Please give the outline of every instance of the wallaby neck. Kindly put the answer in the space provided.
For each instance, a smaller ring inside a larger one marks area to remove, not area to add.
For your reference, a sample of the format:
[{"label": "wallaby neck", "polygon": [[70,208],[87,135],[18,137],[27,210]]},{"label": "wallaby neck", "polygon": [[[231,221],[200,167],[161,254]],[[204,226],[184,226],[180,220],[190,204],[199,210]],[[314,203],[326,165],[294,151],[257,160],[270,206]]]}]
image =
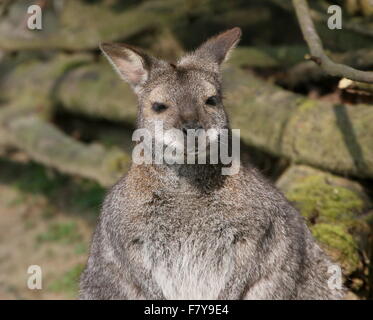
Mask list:
[{"label": "wallaby neck", "polygon": [[214,165],[210,164],[176,164],[172,165],[162,164],[153,164],[149,165],[145,165],[154,178],[162,182],[163,185],[167,187],[183,190],[193,190],[204,193],[213,191],[221,188],[224,184],[228,176],[222,175],[222,165],[218,164]]}]

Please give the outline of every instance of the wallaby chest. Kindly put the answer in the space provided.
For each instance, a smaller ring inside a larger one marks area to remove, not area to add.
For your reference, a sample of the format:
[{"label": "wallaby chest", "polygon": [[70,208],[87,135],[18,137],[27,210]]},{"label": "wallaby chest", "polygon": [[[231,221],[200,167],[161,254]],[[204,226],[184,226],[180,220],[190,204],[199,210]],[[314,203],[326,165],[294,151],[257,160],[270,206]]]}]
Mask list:
[{"label": "wallaby chest", "polygon": [[192,197],[185,196],[179,200],[175,200],[169,203],[165,201],[163,205],[157,204],[145,216],[147,229],[142,229],[141,244],[139,252],[145,268],[160,287],[166,299],[217,299],[220,293],[226,286],[232,276],[234,264],[235,246],[242,227],[242,221],[234,216],[228,218],[231,214],[228,207],[212,199],[208,201],[198,201]]}]

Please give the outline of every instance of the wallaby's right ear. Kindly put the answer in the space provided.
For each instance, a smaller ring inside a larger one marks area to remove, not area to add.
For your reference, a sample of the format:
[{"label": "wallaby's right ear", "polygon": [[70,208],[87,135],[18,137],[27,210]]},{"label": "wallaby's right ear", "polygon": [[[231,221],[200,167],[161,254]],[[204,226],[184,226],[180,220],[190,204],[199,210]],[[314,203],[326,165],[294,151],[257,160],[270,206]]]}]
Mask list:
[{"label": "wallaby's right ear", "polygon": [[230,53],[235,47],[238,43],[240,39],[242,33],[240,28],[236,27],[231,29],[217,35],[209,39],[205,42],[192,53],[182,57],[178,64],[185,67],[193,67],[202,68],[219,74],[221,64],[226,61]]},{"label": "wallaby's right ear", "polygon": [[230,29],[211,38],[205,42],[195,51],[195,55],[203,59],[207,59],[210,61],[219,65],[228,58],[229,54],[235,47],[239,41],[242,33],[241,29],[238,27]]},{"label": "wallaby's right ear", "polygon": [[121,77],[123,79],[130,84],[135,91],[136,91],[146,82],[149,77],[150,70],[151,66],[152,58],[140,51],[140,50],[125,44],[120,44],[104,43],[100,45],[100,48],[111,64]]}]

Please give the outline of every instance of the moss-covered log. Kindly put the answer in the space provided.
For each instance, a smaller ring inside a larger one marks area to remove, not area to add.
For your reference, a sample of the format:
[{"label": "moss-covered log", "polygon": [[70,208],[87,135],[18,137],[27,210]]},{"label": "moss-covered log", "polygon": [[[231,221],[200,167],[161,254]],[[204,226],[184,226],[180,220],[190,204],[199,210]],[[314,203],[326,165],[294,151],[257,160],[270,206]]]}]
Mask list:
[{"label": "moss-covered log", "polygon": [[340,263],[346,276],[353,274],[361,276],[367,281],[367,263],[369,263],[369,253],[371,249],[371,243],[369,237],[371,231],[367,220],[371,215],[369,211],[371,204],[361,185],[355,182],[306,166],[291,166],[278,180],[277,185],[285,194],[290,201],[294,203],[304,217],[314,236],[334,260]]},{"label": "moss-covered log", "polygon": [[235,49],[230,60],[232,64],[239,66],[253,67],[262,68],[285,68],[290,67],[298,63],[303,61],[305,56],[308,51],[305,46],[289,46],[267,47],[244,47],[242,46]]},{"label": "moss-covered log", "polygon": [[32,159],[45,165],[53,167],[62,172],[87,178],[94,180],[105,186],[109,186],[119,179],[120,176],[127,171],[130,164],[130,156],[119,149],[108,149],[98,144],[84,144],[66,135],[57,128],[44,120],[35,110],[28,108],[7,107],[0,109],[0,144],[19,148],[27,153]]},{"label": "moss-covered log", "polygon": [[[363,177],[373,177],[373,126],[373,108],[365,105],[358,105],[351,107],[312,100],[292,93],[262,81],[249,73],[231,67],[225,74],[226,86],[226,101],[227,109],[231,116],[233,127],[241,129],[241,137],[245,143],[262,149],[275,155],[284,156],[295,161],[306,163],[339,173]],[[128,87],[118,79],[116,74],[108,66],[94,65],[88,65],[81,68],[74,70],[67,75],[56,91],[56,99],[69,110],[76,111],[116,121],[133,122],[136,116],[136,99]]]},{"label": "moss-covered log", "polygon": [[373,108],[365,105],[357,105],[352,107],[313,100],[300,96],[263,82],[252,75],[236,69],[231,69],[225,76],[227,86],[226,91],[226,103],[228,111],[231,115],[233,128],[241,128],[241,138],[250,145],[258,147],[273,154],[286,157],[295,161],[309,164],[335,172],[363,177],[373,177],[373,126]]},{"label": "moss-covered log", "polygon": [[30,107],[37,107],[41,110],[42,109],[46,112],[50,111],[51,104],[54,90],[67,72],[72,69],[90,62],[94,59],[88,54],[81,54],[71,55],[61,54],[54,56],[42,56],[30,57],[21,54],[16,58],[4,57],[0,64],[0,102],[3,101],[13,105],[22,105]]},{"label": "moss-covered log", "polygon": [[[0,48],[10,51],[59,49],[72,51],[79,50],[95,49],[100,41],[117,41],[127,39],[133,41],[135,36],[147,32],[151,33],[164,27],[170,28],[185,45],[189,48],[193,47],[208,35],[236,25],[240,26],[245,30],[250,43],[261,44],[269,42],[275,38],[277,43],[292,43],[288,40],[297,36],[297,29],[289,29],[292,25],[296,26],[294,13],[290,11],[285,15],[279,16],[272,3],[259,2],[243,3],[233,1],[228,3],[219,0],[207,1],[164,0],[132,1],[119,1],[114,5],[104,1],[64,0],[62,8],[54,8],[48,5],[44,10],[44,22],[42,30],[32,31],[26,29],[27,7],[34,2],[30,0],[15,1],[9,5],[8,12],[2,16],[0,23]],[[346,28],[357,24],[344,20],[344,32],[330,32],[325,23],[325,14],[319,21],[319,28],[326,46],[337,51],[352,51],[360,48],[371,47],[371,38],[361,33],[369,32],[369,23],[366,27]],[[271,23],[276,28],[286,28],[285,32],[274,35],[272,30],[266,26]],[[277,1],[282,4],[285,0]],[[254,34],[250,30],[257,30]]]},{"label": "moss-covered log", "polygon": [[[226,90],[225,88],[227,110],[231,116],[233,127],[241,129],[241,136],[244,142],[275,155],[283,156],[295,161],[311,165],[342,174],[346,174],[362,177],[373,177],[373,126],[373,107],[363,105],[347,106],[312,100],[285,90],[261,80],[247,72],[231,67],[226,70],[225,74]],[[51,72],[56,77],[49,95],[54,105],[60,105],[71,111],[111,120],[133,123],[136,116],[136,99],[126,84],[121,81],[107,63],[72,63],[69,59],[57,58],[63,61],[60,67],[52,59],[49,63],[56,66],[52,68],[35,63],[33,67],[27,63],[27,69],[20,66],[13,71],[5,74],[3,84],[6,92],[0,92],[6,97],[13,91],[13,97],[23,90],[44,90],[43,79],[48,73],[39,73],[43,70],[58,70],[62,72]],[[33,79],[31,86],[29,81],[22,82],[22,78]]]},{"label": "moss-covered log", "polygon": [[64,1],[64,5],[59,12],[52,12],[46,9],[45,16],[45,24],[42,31],[30,31],[22,24],[25,20],[28,7],[33,1],[22,1],[16,2],[10,6],[8,17],[2,17],[0,24],[0,49],[13,51],[20,50],[39,50],[54,49],[75,50],[92,49],[97,48],[98,43],[102,41],[111,41],[128,38],[146,30],[151,30],[158,27],[179,13],[179,9],[184,8],[173,1],[158,0],[154,1],[147,1],[137,6],[128,5],[124,8],[116,8],[100,3],[89,3],[81,1]]},{"label": "moss-covered log", "polygon": [[63,80],[59,84],[54,93],[54,98],[58,103],[71,112],[85,114],[89,116],[115,121],[122,121],[131,123],[135,123],[137,101],[129,86],[119,79],[108,63],[106,63],[88,65],[77,68],[66,74]]}]

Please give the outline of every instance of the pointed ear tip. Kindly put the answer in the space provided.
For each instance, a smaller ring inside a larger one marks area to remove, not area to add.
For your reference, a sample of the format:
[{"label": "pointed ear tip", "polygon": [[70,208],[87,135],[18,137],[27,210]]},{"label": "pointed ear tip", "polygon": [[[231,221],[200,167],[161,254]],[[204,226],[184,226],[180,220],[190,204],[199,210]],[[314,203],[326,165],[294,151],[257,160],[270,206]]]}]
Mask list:
[{"label": "pointed ear tip", "polygon": [[126,50],[127,49],[131,49],[125,44],[119,43],[103,42],[101,43],[99,43],[99,48],[104,54],[115,55],[123,54]]},{"label": "pointed ear tip", "polygon": [[104,49],[114,48],[116,49],[125,48],[130,48],[130,46],[126,44],[122,43],[108,42],[100,42],[99,44],[99,48],[101,49],[105,48]]},{"label": "pointed ear tip", "polygon": [[233,34],[238,37],[240,37],[242,35],[242,31],[240,27],[235,27],[227,31],[228,32]]},{"label": "pointed ear tip", "polygon": [[237,27],[235,27],[224,31],[216,36],[216,38],[221,39],[228,39],[229,41],[238,42],[241,37],[242,33],[241,28]]},{"label": "pointed ear tip", "polygon": [[106,42],[102,42],[100,43],[99,44],[99,49],[103,51],[104,51],[109,48],[114,46],[112,45],[114,44]]}]

